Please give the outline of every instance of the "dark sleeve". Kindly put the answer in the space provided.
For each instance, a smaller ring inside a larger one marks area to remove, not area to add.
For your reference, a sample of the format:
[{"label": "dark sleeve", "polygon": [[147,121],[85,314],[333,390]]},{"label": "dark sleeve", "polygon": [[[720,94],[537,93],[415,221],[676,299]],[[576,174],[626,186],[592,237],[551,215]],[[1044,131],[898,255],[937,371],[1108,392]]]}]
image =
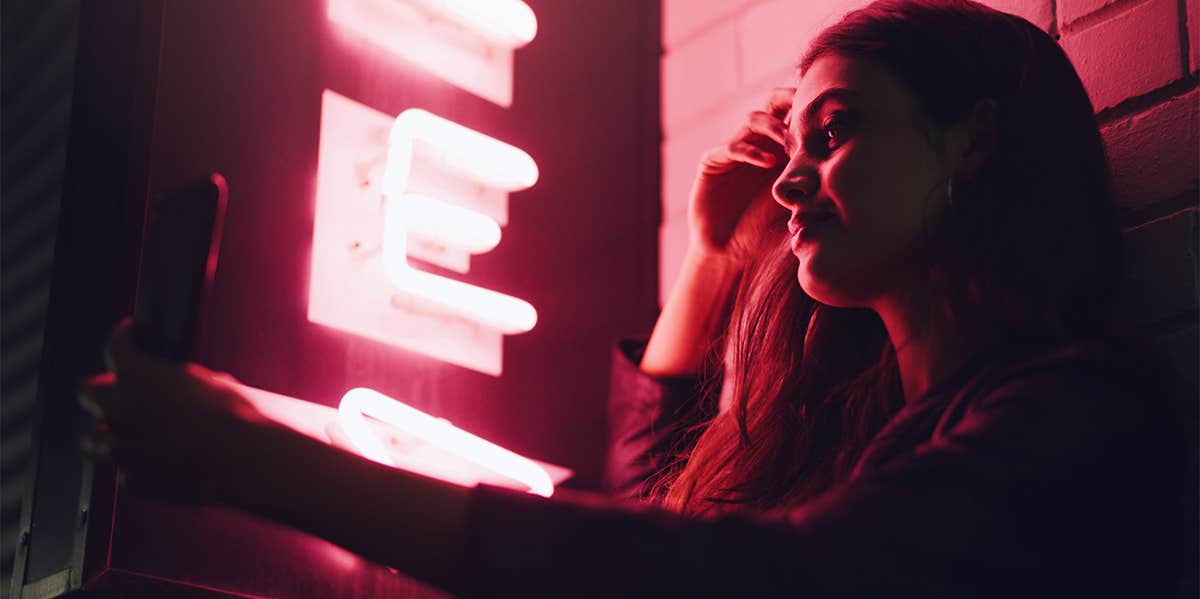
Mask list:
[{"label": "dark sleeve", "polygon": [[695,437],[695,426],[711,415],[704,411],[706,407],[717,403],[704,393],[702,385],[696,377],[652,377],[640,372],[639,365],[647,343],[641,340],[627,340],[619,343],[613,353],[608,406],[609,438],[605,467],[604,485],[607,492],[618,497],[631,498],[645,497],[657,476],[679,451],[683,451]]},{"label": "dark sleeve", "polygon": [[794,511],[774,518],[728,517],[709,520],[688,519],[651,506],[618,504],[591,496],[561,492],[550,500],[485,486],[474,493],[468,523],[468,596],[675,597],[1001,597],[1157,596],[1152,585],[1163,584],[1161,537],[1172,505],[1160,467],[1167,447],[1154,438],[1166,430],[1145,394],[1093,371],[1065,372],[1060,370],[1024,376],[989,393],[928,442]]}]

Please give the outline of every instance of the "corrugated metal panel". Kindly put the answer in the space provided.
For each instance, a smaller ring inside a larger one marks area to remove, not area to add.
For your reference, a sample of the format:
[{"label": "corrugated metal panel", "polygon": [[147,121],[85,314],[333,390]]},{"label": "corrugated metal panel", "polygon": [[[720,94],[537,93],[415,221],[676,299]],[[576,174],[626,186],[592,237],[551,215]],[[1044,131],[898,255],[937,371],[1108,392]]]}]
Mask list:
[{"label": "corrugated metal panel", "polygon": [[2,36],[3,72],[0,84],[3,106],[0,112],[0,157],[2,172],[0,183],[0,385],[0,574],[0,597],[9,595],[15,550],[20,535],[19,526],[33,431],[38,371],[52,268],[68,131],[79,5],[76,0],[32,0],[23,2],[5,1],[0,11],[3,15]]}]

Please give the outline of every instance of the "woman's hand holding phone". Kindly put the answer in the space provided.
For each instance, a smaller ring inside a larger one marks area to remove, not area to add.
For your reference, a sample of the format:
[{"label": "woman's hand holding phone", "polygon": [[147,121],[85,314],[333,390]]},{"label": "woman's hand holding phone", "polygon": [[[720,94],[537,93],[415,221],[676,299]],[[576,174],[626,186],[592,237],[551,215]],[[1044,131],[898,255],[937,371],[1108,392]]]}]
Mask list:
[{"label": "woman's hand holding phone", "polygon": [[258,425],[269,422],[240,392],[241,384],[228,375],[214,372],[194,363],[183,363],[162,359],[141,350],[135,343],[130,318],[116,326],[106,346],[105,356],[110,372],[85,380],[79,391],[79,404],[97,419],[96,430],[81,438],[81,449],[94,458],[116,460],[121,467],[122,483],[136,494],[178,503],[228,502],[247,482],[242,466],[255,445],[251,431]]}]

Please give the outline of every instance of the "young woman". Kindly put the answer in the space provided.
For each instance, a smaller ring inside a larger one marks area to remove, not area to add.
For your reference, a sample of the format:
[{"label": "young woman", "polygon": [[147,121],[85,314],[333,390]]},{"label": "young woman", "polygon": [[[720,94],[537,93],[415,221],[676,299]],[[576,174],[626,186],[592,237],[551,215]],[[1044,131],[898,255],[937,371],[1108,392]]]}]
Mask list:
[{"label": "young woman", "polygon": [[[820,34],[799,66],[798,87],[777,90],[729,144],[706,155],[690,202],[691,244],[678,282],[648,343],[618,365],[617,406],[633,402],[652,409],[614,421],[619,437],[609,481],[656,502],[624,503],[563,491],[553,501],[486,487],[471,490],[378,466],[275,426],[251,409],[234,382],[195,365],[168,366],[134,349],[127,324],[118,327],[108,346],[113,375],[88,383],[82,400],[110,429],[105,442],[136,490],[191,502],[221,502],[309,531],[452,592],[483,595],[612,596],[1160,596],[1175,583],[1184,468],[1164,371],[1148,354],[1110,335],[1120,256],[1104,154],[1090,102],[1069,61],[1051,38],[1026,21],[964,0],[880,0]],[[705,422],[670,439],[645,435],[647,418],[662,422],[689,409]],[[693,390],[714,354],[724,363],[720,398]],[[393,507],[380,513],[349,509],[353,497],[366,494]]]}]

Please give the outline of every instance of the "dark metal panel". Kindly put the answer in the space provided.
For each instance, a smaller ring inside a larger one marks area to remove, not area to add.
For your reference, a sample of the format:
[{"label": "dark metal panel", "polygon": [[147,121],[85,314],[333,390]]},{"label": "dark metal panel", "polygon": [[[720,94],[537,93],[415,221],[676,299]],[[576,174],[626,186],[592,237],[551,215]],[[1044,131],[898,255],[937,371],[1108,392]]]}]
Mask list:
[{"label": "dark metal panel", "polygon": [[[18,551],[14,565],[14,589],[67,572],[69,583],[80,584],[83,511],[90,488],[90,468],[80,457],[76,439],[87,422],[75,402],[75,386],[83,376],[100,371],[100,346],[116,315],[130,311],[129,283],[134,276],[117,256],[131,257],[129,243],[138,240],[151,130],[137,126],[139,115],[152,115],[161,3],[147,2],[72,3],[79,15],[79,35],[62,206],[55,240],[54,265],[37,389],[38,407],[31,477],[23,520],[29,541]],[[117,18],[125,27],[112,27],[105,19]],[[40,127],[34,118],[29,130]],[[39,75],[32,71],[28,76],[38,81]]]},{"label": "dark metal panel", "polygon": [[0,35],[3,56],[0,121],[0,160],[3,169],[0,178],[0,363],[0,587],[0,597],[9,596],[21,532],[28,526],[30,514],[22,516],[32,452],[38,372],[52,269],[70,111],[78,2],[67,0],[6,2],[0,10],[3,20]]}]

